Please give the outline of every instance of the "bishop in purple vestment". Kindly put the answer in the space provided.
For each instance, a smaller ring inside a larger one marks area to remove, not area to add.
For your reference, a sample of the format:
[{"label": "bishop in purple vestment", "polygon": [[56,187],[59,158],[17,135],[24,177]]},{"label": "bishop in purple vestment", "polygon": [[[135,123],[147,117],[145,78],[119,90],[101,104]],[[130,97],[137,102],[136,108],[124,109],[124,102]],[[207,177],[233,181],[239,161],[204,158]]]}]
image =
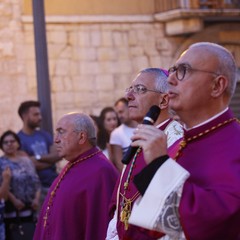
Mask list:
[{"label": "bishop in purple vestment", "polygon": [[94,124],[89,116],[81,113],[74,113],[63,116],[59,121],[56,128],[56,132],[55,141],[59,155],[68,160],[68,163],[53,183],[46,198],[41,211],[34,236],[34,240],[94,240],[92,239],[104,240],[106,235],[106,231],[109,220],[108,211],[110,200],[118,175],[114,167],[98,148],[95,147],[96,143],[96,136]]},{"label": "bishop in purple vestment", "polygon": [[[168,110],[167,79],[167,75],[164,70],[156,68],[149,68],[141,71],[133,81],[131,87],[127,89],[126,94],[128,101],[129,115],[131,119],[141,123],[144,117],[152,105],[156,105],[161,108],[161,112],[154,125],[154,130],[157,131],[163,130],[168,135],[167,140],[169,146],[182,136],[182,128],[179,123],[171,119]],[[140,194],[133,183],[134,176],[140,172],[146,165],[144,158],[144,154],[140,148],[124,169],[121,178],[113,195],[114,201],[113,199],[112,209],[115,210],[113,219],[111,221],[108,228],[107,240],[114,240],[118,239],[125,240],[149,240],[158,239],[162,234],[157,232],[151,231],[128,224],[128,219],[131,214],[131,209],[133,204]]]},{"label": "bishop in purple vestment", "polygon": [[[142,126],[134,138],[143,149],[144,156],[148,166],[136,176],[134,182],[141,195],[135,202],[129,222],[138,226],[165,234],[161,239],[175,240],[240,240],[240,234],[240,123],[233,115],[228,105],[236,87],[236,64],[230,52],[221,46],[213,43],[198,43],[193,45],[181,55],[174,67],[169,69],[170,99],[169,104],[178,115],[185,126],[184,137],[167,150],[166,145],[166,135],[162,132],[156,132],[152,126]],[[145,136],[146,131],[153,136],[149,142]],[[144,178],[145,184],[141,184]]]}]

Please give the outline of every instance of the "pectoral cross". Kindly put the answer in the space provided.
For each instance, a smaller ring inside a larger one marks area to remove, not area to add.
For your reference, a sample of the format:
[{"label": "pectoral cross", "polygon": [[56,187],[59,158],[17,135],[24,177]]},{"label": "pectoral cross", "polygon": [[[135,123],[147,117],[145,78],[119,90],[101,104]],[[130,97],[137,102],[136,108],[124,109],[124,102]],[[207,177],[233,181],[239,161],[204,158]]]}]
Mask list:
[{"label": "pectoral cross", "polygon": [[125,199],[123,208],[122,209],[120,215],[120,221],[124,223],[124,229],[127,230],[129,225],[128,222],[131,212],[131,200]]}]

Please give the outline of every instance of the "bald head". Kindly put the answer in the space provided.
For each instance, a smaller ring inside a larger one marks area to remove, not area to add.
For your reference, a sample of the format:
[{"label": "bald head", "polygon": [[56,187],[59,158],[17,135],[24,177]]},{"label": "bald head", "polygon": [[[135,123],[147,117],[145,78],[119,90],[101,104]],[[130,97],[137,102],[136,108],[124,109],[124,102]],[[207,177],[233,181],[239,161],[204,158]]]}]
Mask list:
[{"label": "bald head", "polygon": [[198,48],[202,50],[200,51],[204,51],[205,58],[209,60],[210,58],[214,61],[216,61],[216,68],[214,71],[220,75],[224,75],[228,80],[228,86],[226,90],[226,93],[231,97],[232,97],[235,91],[237,80],[237,68],[236,63],[230,51],[223,47],[217,44],[208,42],[199,42],[201,43],[196,43],[191,45],[188,49]]},{"label": "bald head", "polygon": [[75,113],[70,113],[63,116],[66,118],[70,121],[73,126],[73,130],[76,132],[86,131],[84,132],[86,132],[89,139],[94,147],[96,144],[96,129],[94,125],[94,123],[91,117],[86,114],[82,113],[77,113],[73,112]]},{"label": "bald head", "polygon": [[191,45],[180,57],[177,61],[174,67],[170,68],[170,74],[168,78],[169,88],[169,97],[170,99],[169,104],[170,108],[174,110],[181,119],[189,128],[203,122],[226,109],[228,106],[236,87],[236,76],[237,70],[235,62],[231,53],[223,47],[217,44],[205,42],[202,42]]},{"label": "bald head", "polygon": [[56,127],[55,142],[59,156],[65,158],[70,161],[72,160],[81,154],[87,151],[94,146],[96,146],[96,132],[93,120],[87,115],[83,113],[70,113],[63,116],[58,122]]}]

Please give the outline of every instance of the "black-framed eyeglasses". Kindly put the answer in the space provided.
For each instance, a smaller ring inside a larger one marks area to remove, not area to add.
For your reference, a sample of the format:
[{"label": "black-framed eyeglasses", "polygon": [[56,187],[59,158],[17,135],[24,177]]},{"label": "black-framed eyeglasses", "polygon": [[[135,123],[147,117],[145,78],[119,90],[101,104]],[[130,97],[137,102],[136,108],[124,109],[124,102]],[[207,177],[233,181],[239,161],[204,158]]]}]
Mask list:
[{"label": "black-framed eyeglasses", "polygon": [[174,66],[170,68],[169,69],[168,71],[170,76],[171,74],[176,73],[176,76],[179,81],[183,80],[187,72],[191,72],[196,71],[206,73],[213,74],[217,76],[221,75],[220,74],[210,71],[203,70],[192,68],[190,65],[186,64],[179,64],[178,66]]},{"label": "black-framed eyeglasses", "polygon": [[138,94],[143,94],[149,91],[149,92],[153,92],[162,94],[162,92],[160,91],[149,89],[144,86],[145,85],[138,84],[133,86],[132,86],[126,89],[125,92],[126,93],[132,92]]}]

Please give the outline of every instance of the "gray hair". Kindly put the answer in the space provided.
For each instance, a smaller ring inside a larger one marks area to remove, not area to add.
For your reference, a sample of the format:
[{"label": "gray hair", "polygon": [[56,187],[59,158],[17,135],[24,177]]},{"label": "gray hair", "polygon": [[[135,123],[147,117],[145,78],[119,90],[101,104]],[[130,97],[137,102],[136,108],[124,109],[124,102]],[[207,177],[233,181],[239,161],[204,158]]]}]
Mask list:
[{"label": "gray hair", "polygon": [[161,92],[166,93],[168,92],[168,84],[167,80],[168,76],[168,72],[165,70],[158,68],[147,68],[142,70],[141,70],[139,74],[144,73],[150,73],[155,75],[155,88],[156,90]]},{"label": "gray hair", "polygon": [[211,53],[215,56],[219,63],[217,68],[215,71],[219,74],[224,75],[229,81],[228,87],[227,90],[227,95],[228,93],[230,97],[232,97],[235,91],[237,80],[237,68],[236,63],[233,56],[229,50],[220,45],[215,43],[205,42],[199,42],[201,43],[196,43],[191,45],[188,49],[195,47],[204,47],[207,51]]},{"label": "gray hair", "polygon": [[74,113],[70,114],[72,115],[73,126],[74,128],[73,130],[78,133],[82,131],[86,132],[86,133],[88,137],[89,142],[92,146],[96,146],[96,129],[93,121],[91,117],[86,114],[82,113]]}]

